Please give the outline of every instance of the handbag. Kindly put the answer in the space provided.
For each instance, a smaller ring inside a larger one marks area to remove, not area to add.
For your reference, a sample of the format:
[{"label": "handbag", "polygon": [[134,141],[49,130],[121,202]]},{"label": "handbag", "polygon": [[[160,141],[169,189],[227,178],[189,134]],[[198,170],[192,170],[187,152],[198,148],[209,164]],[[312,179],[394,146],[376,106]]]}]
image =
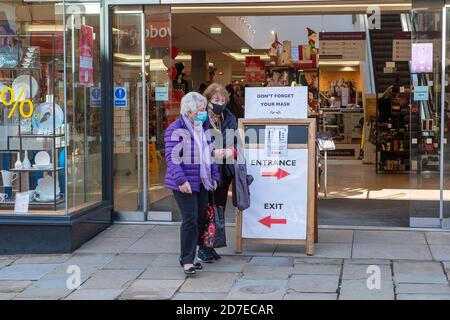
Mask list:
[{"label": "handbag", "polygon": [[208,205],[206,212],[205,230],[202,235],[200,235],[198,244],[205,247],[210,248],[217,248],[226,247],[225,219],[225,217],[223,208],[218,207],[215,205],[213,193],[212,192],[211,197],[212,201]]}]

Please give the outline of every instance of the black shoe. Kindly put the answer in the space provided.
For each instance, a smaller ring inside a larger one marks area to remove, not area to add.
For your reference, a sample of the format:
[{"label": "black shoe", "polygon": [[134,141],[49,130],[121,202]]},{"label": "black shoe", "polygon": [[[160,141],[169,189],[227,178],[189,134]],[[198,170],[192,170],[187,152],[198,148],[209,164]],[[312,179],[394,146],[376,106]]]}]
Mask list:
[{"label": "black shoe", "polygon": [[197,270],[202,270],[203,268],[202,264],[198,262],[194,263],[194,268]]},{"label": "black shoe", "polygon": [[198,252],[197,257],[199,261],[207,263],[212,263],[214,259],[214,258],[210,253],[208,249],[209,248],[202,248],[198,250]]},{"label": "black shoe", "polygon": [[202,265],[199,263],[194,263],[194,266],[188,269],[184,269],[184,265],[181,259],[179,259],[180,266],[183,267],[185,275],[192,275],[196,274],[196,269],[200,270],[201,268],[202,270]]},{"label": "black shoe", "polygon": [[194,275],[196,274],[196,270],[195,267],[192,267],[188,269],[184,269],[184,273],[189,276]]},{"label": "black shoe", "polygon": [[[198,270],[202,270],[203,268],[202,264],[198,262],[194,263],[193,264],[195,269]],[[184,264],[182,262],[181,257],[179,260],[180,266],[182,266],[183,268]]]},{"label": "black shoe", "polygon": [[221,256],[216,252],[214,248],[210,249],[211,251],[211,253],[214,259],[217,260],[221,259]]}]

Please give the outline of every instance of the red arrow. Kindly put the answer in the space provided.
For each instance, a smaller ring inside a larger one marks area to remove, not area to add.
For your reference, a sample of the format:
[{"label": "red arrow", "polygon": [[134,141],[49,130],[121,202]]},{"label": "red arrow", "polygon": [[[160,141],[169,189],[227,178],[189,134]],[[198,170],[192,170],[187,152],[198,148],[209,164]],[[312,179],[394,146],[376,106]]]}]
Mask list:
[{"label": "red arrow", "polygon": [[287,172],[280,168],[278,168],[277,171],[273,172],[263,172],[262,171],[261,176],[266,177],[277,177],[277,180],[279,180],[291,174]]},{"label": "red arrow", "polygon": [[272,219],[271,215],[266,217],[258,221],[259,222],[264,225],[270,228],[272,224],[287,224],[287,219]]}]

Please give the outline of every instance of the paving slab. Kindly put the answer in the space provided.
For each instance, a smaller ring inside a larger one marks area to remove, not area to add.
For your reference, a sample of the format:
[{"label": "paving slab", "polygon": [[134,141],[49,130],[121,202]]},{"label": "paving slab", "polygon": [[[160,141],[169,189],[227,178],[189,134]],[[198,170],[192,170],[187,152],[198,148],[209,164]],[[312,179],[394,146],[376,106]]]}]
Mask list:
[{"label": "paving slab", "polygon": [[150,266],[158,256],[157,254],[142,254],[144,253],[138,254],[122,253],[118,255],[113,257],[111,261],[105,265],[102,269],[134,269],[143,270]]},{"label": "paving slab", "polygon": [[447,278],[450,282],[450,261],[446,261],[442,262],[447,276]]},{"label": "paving slab", "polygon": [[18,265],[13,265],[5,267],[0,270],[0,280],[39,280],[40,278],[56,269],[59,266],[56,264],[16,264]]},{"label": "paving slab", "polygon": [[[26,255],[19,258],[13,263],[17,264],[61,264],[65,262],[72,257],[72,254],[53,254],[51,255]],[[1,265],[1,260],[0,263]]]},{"label": "paving slab", "polygon": [[380,281],[380,289],[369,289],[366,280],[342,280],[340,292],[339,296],[339,300],[394,300],[394,287],[392,281]]},{"label": "paving slab", "polygon": [[337,300],[337,293],[304,293],[292,292],[288,292],[283,298],[283,300]]},{"label": "paving slab", "polygon": [[114,253],[114,254],[123,252],[133,245],[137,240],[134,238],[114,238],[98,237],[83,245],[82,247],[76,250],[76,253]]},{"label": "paving slab", "polygon": [[252,257],[230,256],[223,256],[220,260],[213,263],[203,263],[203,271],[208,272],[235,272],[240,273],[248,263]]},{"label": "paving slab", "polygon": [[442,266],[439,262],[419,261],[394,261],[393,267],[394,271],[394,278],[396,283],[423,283],[430,284],[434,283],[439,284],[449,284],[443,270]]},{"label": "paving slab", "polygon": [[302,263],[296,263],[292,272],[294,274],[303,274],[320,275],[318,274],[327,275],[340,275],[341,271],[341,265],[335,264],[322,264]]},{"label": "paving slab", "polygon": [[425,233],[427,240],[428,244],[433,245],[445,245],[450,246],[450,232],[427,232]]},{"label": "paving slab", "polygon": [[450,295],[450,286],[447,284],[417,284],[401,283],[396,286],[396,293],[399,294],[445,294]]},{"label": "paving slab", "polygon": [[141,279],[153,279],[158,280],[156,279],[167,280],[183,280],[187,277],[186,276],[183,271],[183,270],[180,266],[176,267],[169,267],[153,266],[148,268],[138,277]]},{"label": "paving slab", "polygon": [[0,293],[17,293],[21,292],[28,287],[34,282],[30,281],[25,281],[17,280],[13,281],[3,280],[1,281],[0,282]]},{"label": "paving slab", "polygon": [[158,280],[138,279],[131,284],[121,295],[118,299],[133,300],[157,300],[170,299],[184,282],[183,280]]},{"label": "paving slab", "polygon": [[344,262],[345,263],[355,264],[368,265],[391,265],[391,260],[387,259],[345,259]]},{"label": "paving slab", "polygon": [[281,300],[285,293],[286,292],[287,280],[268,280],[264,281],[256,280],[247,280],[239,279],[234,285],[231,289],[226,299],[229,300]]},{"label": "paving slab", "polygon": [[142,238],[137,241],[124,252],[129,253],[157,253],[161,254],[166,253],[171,253],[175,254],[180,252],[180,241],[178,238],[170,239],[166,239],[159,241],[154,240],[156,239],[150,238]]},{"label": "paving slab", "polygon": [[153,261],[151,265],[154,266],[169,266],[167,267],[179,266],[179,259],[180,255],[179,253],[177,254],[159,254],[155,260]]},{"label": "paving slab", "polygon": [[269,266],[288,267],[292,267],[295,260],[291,257],[260,257],[256,256],[251,259],[249,263],[250,265],[259,266]]},{"label": "paving slab", "polygon": [[340,265],[343,263],[343,259],[327,258],[306,257],[305,257],[301,257],[303,258],[295,258],[294,261],[295,264],[301,263],[318,264],[336,265]]},{"label": "paving slab", "polygon": [[0,269],[1,269],[13,263],[14,263],[15,260],[13,259],[1,259],[0,262]]},{"label": "paving slab", "polygon": [[375,231],[354,231],[354,244],[387,244],[420,245],[427,245],[425,234],[421,232],[405,231],[382,231],[379,230]]},{"label": "paving slab", "polygon": [[156,226],[154,225],[113,225],[99,235],[99,237],[106,238],[131,238],[138,239],[142,237],[150,231]]},{"label": "paving slab", "polygon": [[288,279],[290,275],[291,275],[293,271],[293,267],[269,266],[247,265],[243,271],[242,279],[251,280],[258,280],[256,279],[265,280],[279,280]]},{"label": "paving slab", "polygon": [[372,244],[354,244],[352,258],[361,259],[397,259],[420,260],[432,260],[431,253],[427,245],[419,245],[381,244],[374,243]]},{"label": "paving slab", "polygon": [[372,269],[368,270],[369,266],[375,266],[379,268],[381,280],[392,280],[392,271],[390,265],[371,265],[359,264],[345,263],[344,265],[342,279],[349,280],[365,280],[369,277],[374,274]]},{"label": "paving slab", "polygon": [[[273,256],[277,245],[267,244],[251,244],[243,243],[243,251],[241,256]],[[222,255],[235,255],[235,245],[234,241],[228,241],[227,247],[216,249],[217,252]]]},{"label": "paving slab", "polygon": [[80,289],[73,292],[64,299],[67,300],[114,300],[118,298],[122,293],[125,289]]},{"label": "paving slab", "polygon": [[441,261],[446,260],[450,260],[450,246],[448,245],[431,245],[429,246],[434,260]]},{"label": "paving slab", "polygon": [[180,227],[178,226],[169,226],[157,225],[151,230],[147,232],[144,236],[144,238],[148,239],[169,240],[179,239],[180,237]]},{"label": "paving slab", "polygon": [[79,266],[82,270],[99,269],[111,261],[115,255],[111,253],[77,253],[64,263],[57,268],[53,273],[66,273],[68,266]]},{"label": "paving slab", "polygon": [[12,292],[8,293],[4,293],[0,292],[0,301],[6,300],[10,300],[14,298],[17,294],[17,293]]},{"label": "paving slab", "polygon": [[131,284],[142,272],[139,270],[99,270],[90,277],[81,287],[83,289],[120,289],[125,288]]},{"label": "paving slab", "polygon": [[336,293],[338,288],[339,282],[339,276],[333,275],[292,275],[288,282],[288,288],[295,292],[310,293]]},{"label": "paving slab", "polygon": [[172,298],[171,300],[197,300],[195,301],[202,300],[225,300],[227,296],[227,293],[176,293]]},{"label": "paving slab", "polygon": [[435,294],[437,295],[416,294],[401,294],[397,295],[397,300],[422,300],[420,301],[427,300],[450,300],[450,295],[441,295]]},{"label": "paving slab", "polygon": [[[352,245],[344,243],[316,243],[314,246],[314,257],[337,258],[350,258],[351,256]],[[306,257],[305,245],[279,245],[274,253],[274,256],[285,256],[302,257]]]},{"label": "paving slab", "polygon": [[182,286],[179,291],[180,293],[187,292],[209,292],[224,293],[229,292],[238,277],[238,273],[221,273],[203,272],[199,272],[193,277],[189,277]]},{"label": "paving slab", "polygon": [[70,294],[72,290],[62,287],[64,288],[55,287],[53,282],[42,282],[39,284],[30,286],[22,292],[16,295],[14,299],[37,299],[42,300],[40,299],[57,300],[62,299]]},{"label": "paving slab", "polygon": [[347,243],[351,244],[353,241],[354,231],[352,230],[341,230],[323,229],[319,229],[318,233],[319,239],[319,243]]}]

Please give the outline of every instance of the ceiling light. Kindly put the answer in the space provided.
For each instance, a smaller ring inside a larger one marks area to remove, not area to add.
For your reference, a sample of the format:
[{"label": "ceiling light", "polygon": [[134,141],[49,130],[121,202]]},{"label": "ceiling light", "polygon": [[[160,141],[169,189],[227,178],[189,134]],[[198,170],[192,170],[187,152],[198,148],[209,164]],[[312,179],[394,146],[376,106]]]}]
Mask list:
[{"label": "ceiling light", "polygon": [[244,54],[248,54],[249,52],[249,48],[241,48],[241,53]]},{"label": "ceiling light", "polygon": [[210,27],[210,33],[213,34],[221,34],[222,32],[222,28],[220,27]]},{"label": "ceiling light", "polygon": [[177,61],[190,61],[192,60],[192,56],[189,54],[183,54],[181,53],[179,54],[175,57],[176,62]]},{"label": "ceiling light", "polygon": [[357,61],[353,61],[337,60],[319,60],[319,65],[322,66],[349,66],[347,67],[355,66],[359,66],[361,62]]},{"label": "ceiling light", "polygon": [[[223,52],[223,54],[234,59],[235,60],[241,62],[245,61],[246,55],[241,53],[229,52]],[[269,61],[270,59],[270,57],[266,54],[257,54],[252,56],[259,56],[261,60],[265,61]]]},{"label": "ceiling light", "polygon": [[64,26],[62,25],[51,25],[43,24],[39,25],[35,24],[37,25],[25,25],[23,31],[26,32],[63,32],[64,30]]},{"label": "ceiling light", "polygon": [[[238,6],[234,5],[224,6],[185,6],[181,4],[171,6],[171,13],[228,13],[249,12],[260,13],[269,12],[273,13],[277,12],[296,11],[301,11],[308,10],[316,12],[323,12],[324,10],[361,12],[365,12],[369,6],[373,6],[373,3],[349,3],[351,1],[346,1],[347,3],[338,4],[336,0],[335,3],[325,4],[303,4],[287,5],[289,4],[281,5],[260,5],[256,6],[250,5],[242,5]],[[403,2],[399,1],[398,3],[391,3],[377,4],[382,10],[401,11],[399,10],[410,11],[412,6],[411,2]],[[185,3],[195,4],[195,1],[185,1]]]}]

